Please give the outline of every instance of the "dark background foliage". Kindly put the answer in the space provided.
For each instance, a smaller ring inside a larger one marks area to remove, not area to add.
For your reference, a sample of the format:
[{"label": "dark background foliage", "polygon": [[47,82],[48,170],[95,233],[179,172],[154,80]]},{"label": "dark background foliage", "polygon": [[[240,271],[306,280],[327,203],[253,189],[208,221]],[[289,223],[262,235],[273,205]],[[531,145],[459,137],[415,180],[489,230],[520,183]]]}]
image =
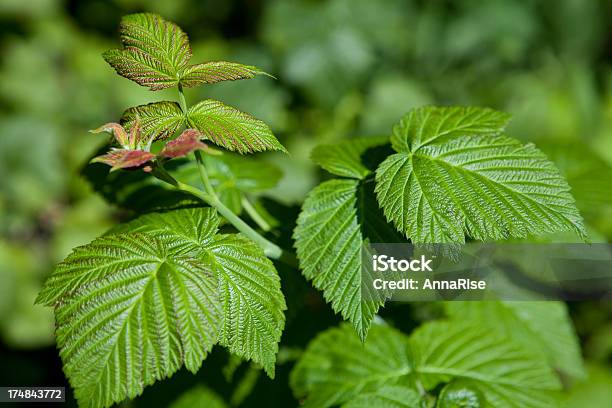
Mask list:
[{"label": "dark background foliage", "polygon": [[[501,0],[484,1],[350,0],[311,1],[261,0],[117,0],[111,1],[3,0],[0,4],[0,352],[1,385],[66,385],[53,339],[52,311],[32,304],[36,294],[54,264],[68,254],[71,248],[87,242],[130,214],[106,203],[79,174],[84,163],[104,141],[85,130],[119,118],[124,108],[157,99],[175,98],[169,90],[154,94],[114,74],[100,56],[101,52],[118,44],[117,26],[121,16],[134,11],[154,11],[182,26],[191,38],[195,60],[227,59],[259,66],[279,78],[275,81],[265,78],[198,88],[186,93],[193,102],[207,95],[229,103],[268,122],[292,155],[264,154],[286,172],[280,184],[267,195],[267,204],[281,220],[281,244],[288,248],[290,233],[302,198],[324,175],[309,162],[308,155],[314,145],[357,135],[389,134],[392,125],[410,108],[425,104],[458,104],[485,105],[511,112],[514,118],[508,134],[535,143],[550,154],[568,178],[594,242],[612,239],[612,48],[612,3],[604,0],[521,1]],[[275,382],[243,364],[237,368],[224,351],[214,351],[196,377],[184,371],[146,391],[140,399],[124,404],[138,406],[166,405],[195,383],[205,383],[237,405],[295,406],[286,382],[292,359],[318,331],[339,321],[315,290],[294,270],[278,266],[289,308]],[[599,401],[609,401],[612,377],[609,365],[612,354],[612,306],[607,303],[583,302],[570,305],[591,375],[587,383],[574,386],[573,404],[599,407]],[[438,313],[436,305],[389,305],[381,314],[405,330]],[[552,237],[565,241],[576,237]]]}]

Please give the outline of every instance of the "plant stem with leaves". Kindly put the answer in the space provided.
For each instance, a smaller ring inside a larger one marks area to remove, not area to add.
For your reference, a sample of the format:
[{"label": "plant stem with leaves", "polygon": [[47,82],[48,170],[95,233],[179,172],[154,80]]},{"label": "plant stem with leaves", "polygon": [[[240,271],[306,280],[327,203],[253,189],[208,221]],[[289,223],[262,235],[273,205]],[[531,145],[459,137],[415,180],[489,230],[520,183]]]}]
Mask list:
[{"label": "plant stem with leaves", "polygon": [[168,173],[160,161],[153,172],[157,178],[173,186],[178,190],[189,193],[205,202],[215,209],[223,216],[239,231],[262,247],[267,257],[274,259],[286,259],[291,256],[287,254],[283,255],[283,250],[278,246],[267,239],[252,228],[237,215],[228,208],[219,200],[208,180],[206,172],[202,163],[198,159],[198,166],[200,170],[204,184],[206,187],[207,191],[203,191],[190,185],[181,182],[177,180]]},{"label": "plant stem with leaves", "polygon": [[[206,191],[205,193],[194,187],[177,181],[173,185],[180,190],[187,192],[203,200],[218,211],[222,215],[238,230],[258,244],[264,249],[264,253],[269,257],[275,259],[280,259],[283,252],[281,248],[267,239],[252,228],[237,215],[224,205],[219,199],[208,177],[206,168],[200,151],[195,150],[195,154],[198,170]],[[186,114],[188,109],[182,86],[180,83],[178,87],[179,103],[184,114]],[[161,169],[167,174],[162,164]],[[166,181],[168,180],[162,177],[162,180]]]}]

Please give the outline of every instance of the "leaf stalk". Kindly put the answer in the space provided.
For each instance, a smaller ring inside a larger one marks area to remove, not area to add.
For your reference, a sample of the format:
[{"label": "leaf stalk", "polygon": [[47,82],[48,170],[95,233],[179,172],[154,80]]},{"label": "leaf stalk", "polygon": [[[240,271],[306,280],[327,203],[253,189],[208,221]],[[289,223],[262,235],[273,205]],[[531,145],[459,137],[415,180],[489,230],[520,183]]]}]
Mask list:
[{"label": "leaf stalk", "polygon": [[278,246],[261,235],[228,208],[219,200],[217,196],[199,189],[190,185],[181,182],[177,180],[168,173],[160,161],[153,171],[153,175],[159,179],[175,187],[177,189],[189,193],[202,200],[214,208],[234,226],[239,231],[262,247],[266,256],[273,259],[288,259],[288,254],[283,255],[283,250]]},{"label": "leaf stalk", "polygon": [[242,196],[241,203],[244,209],[255,223],[264,231],[270,231],[271,227],[269,224],[251,203],[246,196]]},{"label": "leaf stalk", "polygon": [[[205,187],[205,191],[179,181],[169,174],[163,165],[163,161],[158,161],[152,174],[159,179],[173,186],[177,189],[189,193],[202,200],[214,208],[234,226],[239,231],[262,247],[266,256],[270,258],[282,260],[290,265],[296,265],[294,256],[285,252],[278,246],[261,235],[221,202],[216,194],[208,176],[202,156],[201,152],[197,150],[194,152],[200,176]],[[179,81],[178,87],[179,105],[185,115],[188,109],[182,85]],[[264,221],[265,225],[269,225]]]}]

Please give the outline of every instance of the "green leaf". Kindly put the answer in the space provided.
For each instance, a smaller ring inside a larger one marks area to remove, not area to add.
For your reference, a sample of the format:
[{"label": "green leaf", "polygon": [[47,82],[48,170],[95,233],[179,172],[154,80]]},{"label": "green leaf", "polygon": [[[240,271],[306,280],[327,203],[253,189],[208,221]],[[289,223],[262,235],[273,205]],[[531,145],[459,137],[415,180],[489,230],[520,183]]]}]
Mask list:
[{"label": "green leaf", "polygon": [[384,386],[372,392],[361,394],[342,406],[342,408],[422,408],[420,395],[415,390],[402,386]]},{"label": "green leaf", "polygon": [[304,407],[324,408],[347,402],[359,394],[373,392],[383,387],[397,384],[401,377],[411,372],[411,364],[408,357],[408,344],[406,336],[390,327],[379,325],[372,326],[368,340],[365,344],[361,343],[349,325],[344,324],[337,328],[332,328],[320,334],[311,342],[291,373],[289,382],[297,398],[307,397]]},{"label": "green leaf", "polygon": [[423,389],[431,393],[447,382],[451,384],[445,393],[449,403],[458,401],[469,394],[471,400],[477,399],[485,403],[480,406],[500,408],[546,408],[559,405],[558,392],[562,385],[541,355],[493,330],[455,321],[439,321],[426,324],[415,330],[410,338],[387,326],[373,324],[366,344],[360,343],[347,325],[325,331],[311,342],[291,373],[290,384],[297,398],[307,397],[305,406],[328,407],[348,402],[355,398],[373,400],[374,396],[384,386],[396,386]]},{"label": "green leaf", "polygon": [[378,309],[384,302],[381,300],[377,302],[365,297],[362,292],[361,277],[362,270],[364,237],[361,230],[357,210],[359,181],[350,179],[337,179],[324,182],[310,192],[304,203],[294,231],[295,246],[302,271],[305,277],[311,281],[316,288],[322,291],[327,302],[331,303],[332,308],[345,319],[350,321],[361,338],[365,339],[372,319]]},{"label": "green leaf", "polygon": [[280,280],[271,261],[263,255],[262,249],[256,244],[243,236],[235,235],[217,235],[210,247],[211,254],[219,265],[219,289],[222,299],[224,317],[219,336],[219,343],[229,348],[231,352],[243,358],[252,360],[262,365],[270,377],[274,378],[274,365],[280,339],[285,322],[284,313],[286,306],[280,286]]},{"label": "green leaf", "polygon": [[277,166],[270,162],[265,160],[261,160],[251,157],[247,158],[232,154],[227,153],[217,157],[205,156],[204,161],[213,185],[216,191],[222,191],[228,188],[234,188],[243,192],[250,192],[255,193],[270,189],[276,186],[282,177],[282,172]]},{"label": "green leaf", "polygon": [[454,321],[440,321],[428,323],[415,330],[410,339],[410,346],[414,367],[425,389],[431,390],[439,384],[448,382],[455,378],[461,379],[472,388],[482,393],[486,399],[488,406],[499,408],[545,408],[558,405],[558,396],[556,392],[561,388],[560,383],[548,365],[544,357],[510,338],[490,329]]},{"label": "green leaf", "polygon": [[219,332],[218,340],[221,345],[228,347],[230,351],[245,359],[261,364],[269,375],[273,378],[276,355],[285,320],[284,313],[286,307],[284,297],[280,287],[280,280],[272,262],[263,255],[263,250],[256,244],[240,234],[216,234],[217,225],[207,222],[208,213],[215,213],[210,209],[185,209],[159,214],[149,214],[114,229],[113,233],[125,231],[146,232],[159,234],[172,233],[190,241],[205,252],[217,273],[219,298],[223,316]]},{"label": "green leaf", "polygon": [[278,150],[286,152],[286,150],[272,133],[271,129],[263,122],[234,108],[217,101],[208,99],[200,102],[190,108],[187,114],[189,126],[197,129],[203,133],[204,137],[212,142],[229,150],[238,152],[242,154],[270,150]]},{"label": "green leaf", "polygon": [[445,309],[451,318],[470,322],[502,332],[507,337],[537,351],[548,358],[549,362],[554,368],[574,377],[584,377],[584,370],[578,340],[574,332],[565,304],[561,302],[524,302],[512,301],[458,302],[445,302]]},{"label": "green leaf", "polygon": [[385,219],[374,199],[372,178],[366,178],[371,172],[371,164],[376,162],[380,156],[379,148],[384,148],[388,141],[386,137],[366,137],[353,139],[330,145],[318,145],[311,154],[313,160],[331,173],[350,178],[326,181],[312,190],[305,201],[294,232],[295,246],[303,273],[323,294],[334,310],[350,321],[361,338],[365,340],[371,320],[385,300],[378,294],[364,293],[362,286],[362,264],[365,258],[369,263],[369,254],[363,251],[368,242],[400,242],[405,241]]},{"label": "green leaf", "polygon": [[339,176],[358,179],[362,179],[372,172],[364,163],[364,157],[371,148],[388,144],[388,137],[384,136],[382,137],[364,137],[346,140],[339,143],[327,145],[319,145],[311,152],[311,159],[320,166],[331,173]]},{"label": "green leaf", "polygon": [[230,62],[220,61],[189,65],[192,54],[187,35],[175,24],[165,20],[158,15],[146,13],[128,15],[122,18],[120,25],[120,38],[124,48],[110,50],[103,53],[104,59],[115,69],[118,74],[152,90],[157,90],[177,86],[191,87],[206,83],[208,84],[229,80],[250,79],[264,72],[255,67]]},{"label": "green leaf", "polygon": [[224,400],[213,391],[208,388],[201,385],[198,385],[185,392],[175,401],[170,406],[170,408],[226,408],[227,406]]},{"label": "green leaf", "polygon": [[427,106],[412,110],[404,116],[398,124],[394,126],[391,141],[394,150],[401,152],[414,152],[423,146],[434,143],[440,143],[461,137],[478,135],[485,136],[491,136],[499,134],[504,130],[510,119],[510,115],[487,108],[473,107],[441,107]]},{"label": "green leaf", "polygon": [[211,84],[223,81],[232,80],[237,80],[254,78],[257,74],[266,74],[256,67],[231,62],[221,61],[216,61],[199,64],[191,65],[183,72],[181,79],[181,84],[186,87],[191,87],[203,84]]},{"label": "green leaf", "polygon": [[[171,234],[178,239],[177,243],[185,244],[190,243],[198,248],[198,252],[201,252],[199,246],[203,246],[211,242],[218,227],[218,219],[215,211],[211,209],[190,209],[148,214],[140,217],[130,222],[118,225],[111,231],[100,239],[117,235],[127,235],[132,234],[140,237],[150,234],[155,238],[167,234]],[[89,247],[93,245],[95,250],[102,249],[102,245],[94,245],[95,239],[92,243],[78,248],[64,261],[57,265],[56,269],[47,280],[40,293],[36,303],[52,306],[61,303],[63,298],[70,298],[75,291],[85,283],[103,278],[106,274],[132,266],[132,262],[109,254],[108,259],[110,263],[108,268],[102,264],[98,265],[89,261],[85,255],[90,251]],[[108,250],[112,252],[113,246],[109,245]],[[115,264],[115,259],[119,260]]]},{"label": "green leaf", "polygon": [[120,26],[120,37],[124,48],[106,51],[103,55],[106,61],[121,75],[153,90],[158,90],[178,85],[181,71],[186,68],[191,56],[191,50],[187,35],[176,25],[163,19],[158,15],[146,13],[128,15],[122,18]]},{"label": "green leaf", "polygon": [[141,393],[144,387],[173,374],[183,365],[195,374],[216,340],[222,312],[218,298],[218,283],[214,272],[208,263],[202,261],[194,246],[177,235],[125,233],[98,238],[88,245],[78,248],[58,267],[45,285],[39,301],[47,303],[54,302],[56,307],[57,342],[66,375],[75,389],[75,395],[80,404],[91,406],[109,406],[126,398],[133,398]]},{"label": "green leaf", "polygon": [[157,234],[161,235],[169,233],[179,237],[183,240],[187,241],[201,249],[207,248],[213,241],[217,232],[219,221],[215,210],[208,208],[191,208],[157,213],[146,214],[126,223],[119,224],[110,230],[107,235],[113,234],[126,233]]},{"label": "green leaf", "polygon": [[163,101],[138,106],[127,109],[123,114],[121,120],[121,124],[128,130],[132,129],[134,123],[138,120],[140,124],[141,130],[147,140],[163,140],[171,137],[184,125],[186,121],[179,105],[175,102]]},{"label": "green leaf", "polygon": [[398,153],[389,156],[376,170],[376,190],[378,201],[388,219],[414,243],[428,243],[465,242],[465,235],[480,240],[495,240],[569,230],[585,235],[583,223],[565,180],[553,164],[532,144],[523,145],[516,140],[500,134],[507,119],[506,115],[488,109],[474,108],[443,108],[427,107],[411,111],[394,129],[392,144]]},{"label": "green leaf", "polygon": [[58,331],[58,344],[66,373],[76,391],[77,398],[94,406],[106,406],[141,393],[144,386],[171,375],[183,364],[194,373],[214,343],[218,341],[235,353],[261,364],[272,377],[274,370],[275,355],[283,326],[285,305],[278,277],[272,264],[257,245],[240,235],[216,235],[218,219],[214,210],[197,208],[146,215],[114,229],[111,233],[75,250],[48,278],[37,302],[55,306]]}]

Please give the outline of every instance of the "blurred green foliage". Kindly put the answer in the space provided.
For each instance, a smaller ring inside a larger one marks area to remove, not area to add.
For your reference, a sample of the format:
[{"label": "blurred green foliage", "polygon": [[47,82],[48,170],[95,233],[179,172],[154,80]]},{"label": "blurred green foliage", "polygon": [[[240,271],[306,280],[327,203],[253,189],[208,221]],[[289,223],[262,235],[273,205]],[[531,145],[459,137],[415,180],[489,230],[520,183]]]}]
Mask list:
[{"label": "blurred green foliage", "polygon": [[[275,81],[265,78],[237,83],[220,84],[186,91],[192,103],[204,97],[214,97],[256,116],[269,124],[292,155],[268,154],[259,156],[279,166],[285,174],[278,186],[264,195],[286,207],[298,204],[322,175],[307,158],[314,145],[353,136],[388,134],[393,123],[409,109],[428,103],[484,105],[513,113],[509,135],[540,145],[566,174],[592,234],[598,240],[612,240],[612,5],[609,1],[557,0],[424,1],[418,0],[176,0],[82,0],[3,0],[0,4],[0,328],[3,353],[53,346],[53,312],[31,305],[44,277],[73,247],[85,243],[104,232],[118,218],[130,216],[102,199],[79,174],[83,165],[107,140],[85,131],[118,118],[126,107],[149,102],[150,98],[175,99],[171,91],[152,93],[115,75],[99,54],[117,43],[116,27],[121,15],[136,11],[153,11],[175,21],[190,33],[196,60],[225,59],[258,66],[279,78]],[[593,406],[612,399],[611,341],[612,306],[588,303],[570,306],[594,379],[576,387],[569,406]],[[289,302],[287,344],[300,347],[332,318],[322,302],[298,276],[283,283]],[[305,323],[294,335],[290,330],[292,313],[301,308],[326,316],[319,321]],[[282,366],[276,383],[255,379],[262,394],[285,385]],[[427,311],[414,306],[408,314],[418,322]],[[175,383],[161,390],[186,390]],[[284,391],[278,393],[279,402],[291,397]],[[289,231],[294,220],[288,214],[285,228]],[[391,317],[399,306],[384,310]],[[179,375],[174,382],[186,381]]]}]

